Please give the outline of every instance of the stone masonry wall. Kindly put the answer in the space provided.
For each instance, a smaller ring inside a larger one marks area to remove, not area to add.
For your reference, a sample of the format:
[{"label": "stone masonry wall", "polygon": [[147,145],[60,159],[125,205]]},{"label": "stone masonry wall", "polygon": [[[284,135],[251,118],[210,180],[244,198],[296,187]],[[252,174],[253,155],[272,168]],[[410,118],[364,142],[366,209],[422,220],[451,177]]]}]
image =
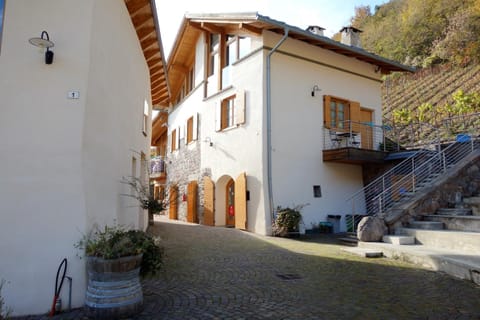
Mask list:
[{"label": "stone masonry wall", "polygon": [[409,206],[407,214],[402,217],[394,226],[397,227],[404,225],[410,221],[416,216],[434,214],[440,208],[445,208],[454,207],[457,202],[465,197],[471,197],[480,195],[480,156],[477,156],[462,168],[451,174],[443,177],[441,182],[427,192],[419,199],[413,205]]},{"label": "stone masonry wall", "polygon": [[199,210],[204,207],[198,196],[201,192],[203,195],[203,182],[200,173],[200,157],[201,143],[200,139],[189,144],[190,145],[185,145],[185,140],[181,138],[180,143],[179,150],[172,153],[168,153],[167,158],[167,190],[170,190],[170,186],[174,185],[178,185],[177,210],[179,220],[186,221],[187,213],[187,201],[183,201],[183,196],[187,194],[187,187],[188,183],[195,180],[198,184],[197,203],[197,211],[199,221],[203,215]]}]

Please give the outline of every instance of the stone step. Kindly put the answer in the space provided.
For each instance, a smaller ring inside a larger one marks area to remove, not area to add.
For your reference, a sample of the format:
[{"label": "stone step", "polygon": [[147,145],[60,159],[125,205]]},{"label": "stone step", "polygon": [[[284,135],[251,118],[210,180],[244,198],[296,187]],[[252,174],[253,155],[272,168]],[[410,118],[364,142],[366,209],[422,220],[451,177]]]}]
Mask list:
[{"label": "stone step", "polygon": [[441,271],[458,278],[468,280],[480,285],[480,256],[477,254],[460,254],[455,251],[435,248],[423,245],[403,246],[377,242],[359,242],[359,248],[382,251],[383,255],[388,258],[392,258],[397,259],[422,266],[437,271]]},{"label": "stone step", "polygon": [[463,199],[463,203],[471,208],[472,210],[473,215],[480,216],[480,197],[468,197]]},{"label": "stone step", "polygon": [[436,212],[436,214],[441,215],[449,215],[447,216],[460,215],[464,216],[467,215],[472,215],[472,209],[470,208],[439,208]]},{"label": "stone step", "polygon": [[383,253],[381,250],[366,248],[353,247],[355,248],[347,248],[341,249],[344,251],[361,256],[367,258],[379,258],[383,257]]},{"label": "stone step", "polygon": [[409,227],[414,229],[433,230],[443,230],[444,228],[444,226],[442,222],[430,221],[414,221],[410,223]]},{"label": "stone step", "polygon": [[468,215],[427,215],[423,216],[425,220],[444,223],[445,229],[449,230],[453,230],[471,232],[480,232],[480,216]]},{"label": "stone step", "polygon": [[415,238],[411,236],[390,235],[389,235],[383,236],[383,239],[382,239],[384,243],[388,243],[398,245],[411,245],[415,244]]},{"label": "stone step", "polygon": [[396,231],[398,235],[405,235],[414,237],[417,244],[422,244],[430,247],[449,250],[454,250],[460,253],[464,253],[480,255],[480,233],[474,232],[467,232],[448,230],[428,230],[405,228],[400,228]]}]

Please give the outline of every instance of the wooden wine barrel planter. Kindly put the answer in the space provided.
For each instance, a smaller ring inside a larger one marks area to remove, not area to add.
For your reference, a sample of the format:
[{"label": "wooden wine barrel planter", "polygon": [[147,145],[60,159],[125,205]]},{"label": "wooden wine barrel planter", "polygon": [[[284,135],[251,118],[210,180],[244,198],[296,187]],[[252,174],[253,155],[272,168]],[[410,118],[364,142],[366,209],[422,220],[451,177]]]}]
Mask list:
[{"label": "wooden wine barrel planter", "polygon": [[88,284],[86,294],[86,308],[89,317],[96,319],[117,319],[121,317],[127,317],[138,313],[142,310],[143,296],[139,275],[140,267],[142,259],[142,255],[138,255],[112,259],[104,259],[96,257],[87,257]]}]

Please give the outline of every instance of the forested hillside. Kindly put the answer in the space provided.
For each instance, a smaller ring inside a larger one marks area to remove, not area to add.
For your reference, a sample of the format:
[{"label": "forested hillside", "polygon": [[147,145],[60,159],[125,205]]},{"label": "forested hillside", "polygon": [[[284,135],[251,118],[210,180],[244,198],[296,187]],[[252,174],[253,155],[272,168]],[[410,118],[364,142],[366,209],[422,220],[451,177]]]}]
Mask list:
[{"label": "forested hillside", "polygon": [[[384,123],[397,127],[417,125],[423,123],[437,127],[442,124],[444,119],[456,116],[480,112],[480,0],[392,0],[382,5],[372,8],[365,6],[357,7],[351,20],[352,26],[364,31],[361,35],[362,46],[366,50],[388,58],[418,68],[415,74],[393,74],[385,77],[383,88],[383,109]],[[403,132],[397,134],[408,136],[412,133]],[[333,38],[339,40],[339,34]]]},{"label": "forested hillside", "polygon": [[362,45],[366,50],[411,66],[422,67],[427,67],[435,64],[448,62],[463,65],[474,62],[480,62],[480,0],[392,0],[386,4],[372,8],[365,6],[357,7],[351,21],[351,25],[364,31],[361,35]]}]

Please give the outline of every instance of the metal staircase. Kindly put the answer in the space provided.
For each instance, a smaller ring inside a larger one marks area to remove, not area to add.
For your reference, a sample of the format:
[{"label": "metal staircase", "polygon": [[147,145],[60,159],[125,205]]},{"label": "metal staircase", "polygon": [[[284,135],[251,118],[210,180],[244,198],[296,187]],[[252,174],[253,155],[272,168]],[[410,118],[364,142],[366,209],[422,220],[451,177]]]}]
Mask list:
[{"label": "metal staircase", "polygon": [[[428,149],[415,150],[412,155],[354,194],[347,200],[351,205],[351,216],[355,222],[355,216],[372,215],[387,216],[410,200],[420,191],[432,185],[438,177],[444,174],[472,153],[480,151],[480,142],[478,138],[480,124],[479,113],[460,118],[456,117],[444,120],[436,132],[434,139],[424,144]],[[462,133],[451,129],[458,127],[463,129]],[[356,229],[354,222],[351,229]]]}]

